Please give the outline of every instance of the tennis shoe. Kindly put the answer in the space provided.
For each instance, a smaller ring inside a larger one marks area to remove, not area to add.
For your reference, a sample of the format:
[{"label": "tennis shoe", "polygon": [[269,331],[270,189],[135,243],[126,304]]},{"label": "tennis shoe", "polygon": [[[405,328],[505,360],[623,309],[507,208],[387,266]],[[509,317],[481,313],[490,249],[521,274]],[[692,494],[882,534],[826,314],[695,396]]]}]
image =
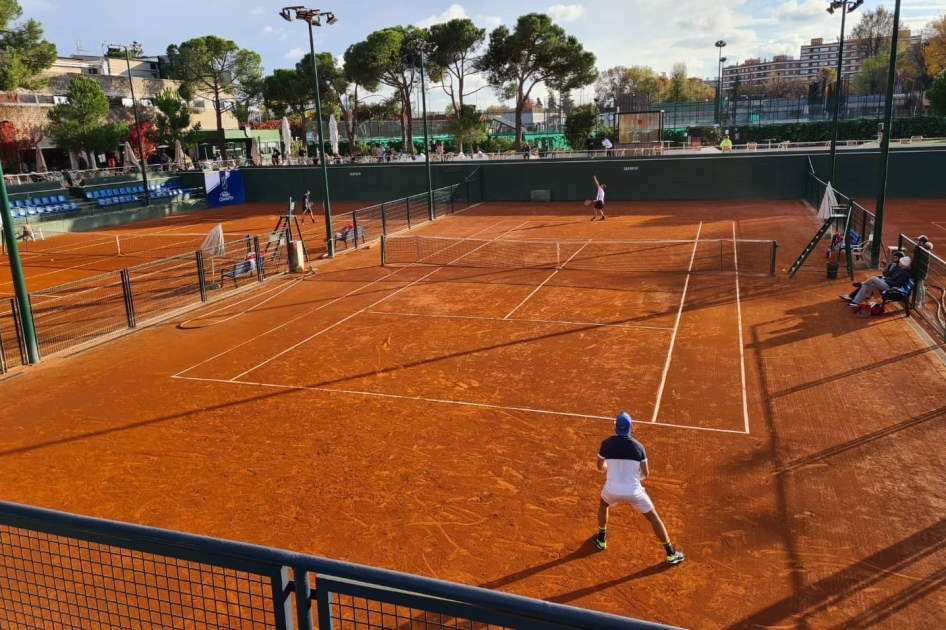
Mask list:
[{"label": "tennis shoe", "polygon": [[596,217],[592,217],[590,220],[593,222],[594,220],[595,222]]},{"label": "tennis shoe", "polygon": [[841,294],[843,295],[839,295],[839,298],[844,301],[850,302],[853,299],[847,294]]},{"label": "tennis shoe", "polygon": [[684,561],[685,557],[683,553],[679,551],[675,551],[672,555],[666,555],[666,562],[671,565],[675,565],[680,563]]},{"label": "tennis shoe", "polygon": [[599,533],[594,536],[594,541],[596,545],[599,550],[606,550],[607,546],[607,542],[606,537],[599,532]]},{"label": "tennis shoe", "polygon": [[847,308],[856,308],[861,305],[860,304],[852,301],[851,303],[847,305]]}]

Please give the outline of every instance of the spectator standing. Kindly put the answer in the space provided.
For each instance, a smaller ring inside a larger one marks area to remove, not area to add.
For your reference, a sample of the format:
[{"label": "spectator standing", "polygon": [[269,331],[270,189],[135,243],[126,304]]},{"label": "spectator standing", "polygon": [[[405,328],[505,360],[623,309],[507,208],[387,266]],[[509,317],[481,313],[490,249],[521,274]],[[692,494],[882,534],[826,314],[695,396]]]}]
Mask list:
[{"label": "spectator standing", "polygon": [[602,147],[605,149],[607,158],[613,156],[612,149],[613,145],[609,139],[606,136],[601,143]]},{"label": "spectator standing", "polygon": [[589,138],[586,142],[587,155],[589,158],[593,158],[595,149],[595,143],[593,138]]}]

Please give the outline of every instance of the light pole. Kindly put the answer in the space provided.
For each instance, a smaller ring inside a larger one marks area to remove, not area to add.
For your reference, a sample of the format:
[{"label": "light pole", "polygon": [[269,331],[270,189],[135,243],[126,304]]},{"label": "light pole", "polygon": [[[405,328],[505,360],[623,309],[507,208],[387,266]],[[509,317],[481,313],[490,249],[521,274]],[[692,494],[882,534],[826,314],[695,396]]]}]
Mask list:
[{"label": "light pole", "polygon": [[322,131],[322,115],[320,99],[317,63],[314,47],[313,26],[321,26],[321,18],[325,17],[328,25],[333,25],[338,21],[332,12],[296,6],[283,8],[279,13],[286,21],[299,20],[306,22],[309,28],[310,47],[312,58],[314,77],[314,86],[320,162],[323,179],[324,203],[324,215],[326,234],[326,257],[332,258],[335,254],[327,163],[325,152],[325,144]]},{"label": "light pole", "polygon": [[722,49],[728,44],[723,40],[717,40],[714,45],[718,48],[718,71],[717,96],[715,109],[716,115],[716,119],[715,121],[717,125],[721,125],[722,93],[722,64],[726,59],[722,55]]},{"label": "light pole", "polygon": [[884,125],[881,140],[881,160],[879,176],[880,184],[878,188],[875,211],[874,239],[871,251],[871,266],[876,270],[879,266],[881,247],[882,225],[883,224],[889,159],[889,142],[892,131],[892,120],[893,90],[896,72],[896,52],[898,48],[899,23],[901,7],[901,0],[896,0],[893,21],[894,28],[891,39],[890,60],[888,71],[888,78],[885,102]]},{"label": "light pole", "polygon": [[[113,54],[124,51],[125,55],[129,81],[131,97],[133,102],[133,108],[135,123],[137,131],[137,141],[140,158],[140,166],[142,174],[143,185],[146,205],[150,205],[150,193],[147,178],[147,159],[143,152],[142,131],[139,115],[138,103],[135,96],[133,81],[130,64],[129,46],[122,44],[108,44],[108,52]],[[134,41],[130,48],[134,51],[136,55],[141,55],[142,51],[141,43]]]},{"label": "light pole", "polygon": [[830,152],[830,158],[829,183],[834,184],[837,142],[839,131],[839,121],[842,91],[842,83],[845,19],[847,13],[851,13],[863,4],[864,0],[833,0],[826,10],[833,15],[836,9],[841,9],[842,20],[838,54],[837,73],[835,92],[834,122]]},{"label": "light pole", "polygon": [[[420,54],[420,65],[422,108],[424,135],[424,140],[428,186],[428,210],[429,220],[433,221],[435,218],[435,209],[433,192],[430,147],[428,132],[428,120],[426,106],[425,69],[425,58],[427,54],[435,53],[437,49],[437,45],[423,40],[416,40],[415,49]],[[456,112],[459,117],[463,112]]]}]

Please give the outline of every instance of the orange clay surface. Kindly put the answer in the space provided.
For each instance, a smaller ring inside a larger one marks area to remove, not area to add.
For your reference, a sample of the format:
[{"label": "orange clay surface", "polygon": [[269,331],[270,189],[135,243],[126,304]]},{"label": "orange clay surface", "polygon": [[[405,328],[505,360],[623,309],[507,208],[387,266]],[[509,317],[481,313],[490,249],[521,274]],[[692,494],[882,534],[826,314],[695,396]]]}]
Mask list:
[{"label": "orange clay surface", "polygon": [[[728,273],[619,273],[380,266],[375,246],[320,264],[315,276],[287,277],[243,294],[77,354],[16,370],[0,384],[6,402],[0,423],[0,495],[3,499],[125,521],[246,541],[472,584],[691,628],[946,628],[946,460],[939,454],[946,435],[946,367],[896,309],[880,317],[857,319],[837,297],[849,284],[825,279],[823,259],[813,258],[795,281],[782,274],[818,227],[801,202],[610,203],[605,222],[594,222],[581,204],[487,204],[418,229],[420,234],[483,238],[651,239],[774,238],[781,244],[775,277]],[[612,431],[611,417],[624,408],[635,416],[634,434],[647,447],[652,476],[644,483],[687,562],[669,569],[646,521],[626,505],[612,510],[608,551],[598,552],[591,542],[602,475],[594,468],[598,446]],[[891,201],[887,227],[935,236],[939,205],[928,204],[927,223],[905,218],[912,204]],[[195,213],[148,225],[173,227],[209,214]],[[177,324],[196,319],[209,325],[181,330]]]},{"label": "orange clay surface", "polygon": [[[285,213],[285,203],[255,203],[225,208],[197,210],[168,217],[101,229],[89,235],[87,242],[78,242],[74,235],[67,236],[68,244],[62,245],[63,237],[55,236],[33,242],[18,242],[28,291],[35,291],[108,272],[118,270],[154,260],[154,256],[137,256],[133,254],[114,255],[110,234],[129,235],[155,235],[172,242],[176,233],[192,242],[196,235],[207,235],[213,227],[222,222],[225,234],[255,236],[268,234],[275,228],[280,215]],[[319,218],[317,226],[308,221],[301,225],[304,239],[311,256],[319,255],[325,251],[324,241],[325,235],[324,223],[320,214],[322,204],[316,203],[313,207]],[[0,259],[0,299],[13,297],[14,291],[9,262],[3,255]],[[333,215],[369,206],[366,202],[336,202],[332,204]],[[34,228],[43,227],[38,223]]]}]

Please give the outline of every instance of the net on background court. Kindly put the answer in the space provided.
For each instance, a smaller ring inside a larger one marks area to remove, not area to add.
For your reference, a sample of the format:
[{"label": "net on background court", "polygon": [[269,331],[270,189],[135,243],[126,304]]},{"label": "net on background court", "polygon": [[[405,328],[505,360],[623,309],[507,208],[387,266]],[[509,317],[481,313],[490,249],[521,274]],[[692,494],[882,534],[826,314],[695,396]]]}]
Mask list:
[{"label": "net on background court", "polygon": [[66,257],[111,257],[125,255],[133,255],[137,257],[159,259],[194,252],[207,246],[211,251],[222,251],[226,244],[246,240],[247,234],[227,234],[223,232],[222,225],[218,225],[209,233],[183,233],[161,234],[101,232],[54,232],[44,231],[42,239],[37,233],[38,240],[21,242],[19,246],[20,252],[25,255],[33,254]]},{"label": "net on background court", "polygon": [[740,272],[766,274],[774,274],[775,241],[767,240],[704,239],[698,240],[621,240],[609,241],[481,239],[421,236],[396,236],[383,238],[382,257],[384,264],[421,264],[435,266],[556,269],[623,272]]}]

